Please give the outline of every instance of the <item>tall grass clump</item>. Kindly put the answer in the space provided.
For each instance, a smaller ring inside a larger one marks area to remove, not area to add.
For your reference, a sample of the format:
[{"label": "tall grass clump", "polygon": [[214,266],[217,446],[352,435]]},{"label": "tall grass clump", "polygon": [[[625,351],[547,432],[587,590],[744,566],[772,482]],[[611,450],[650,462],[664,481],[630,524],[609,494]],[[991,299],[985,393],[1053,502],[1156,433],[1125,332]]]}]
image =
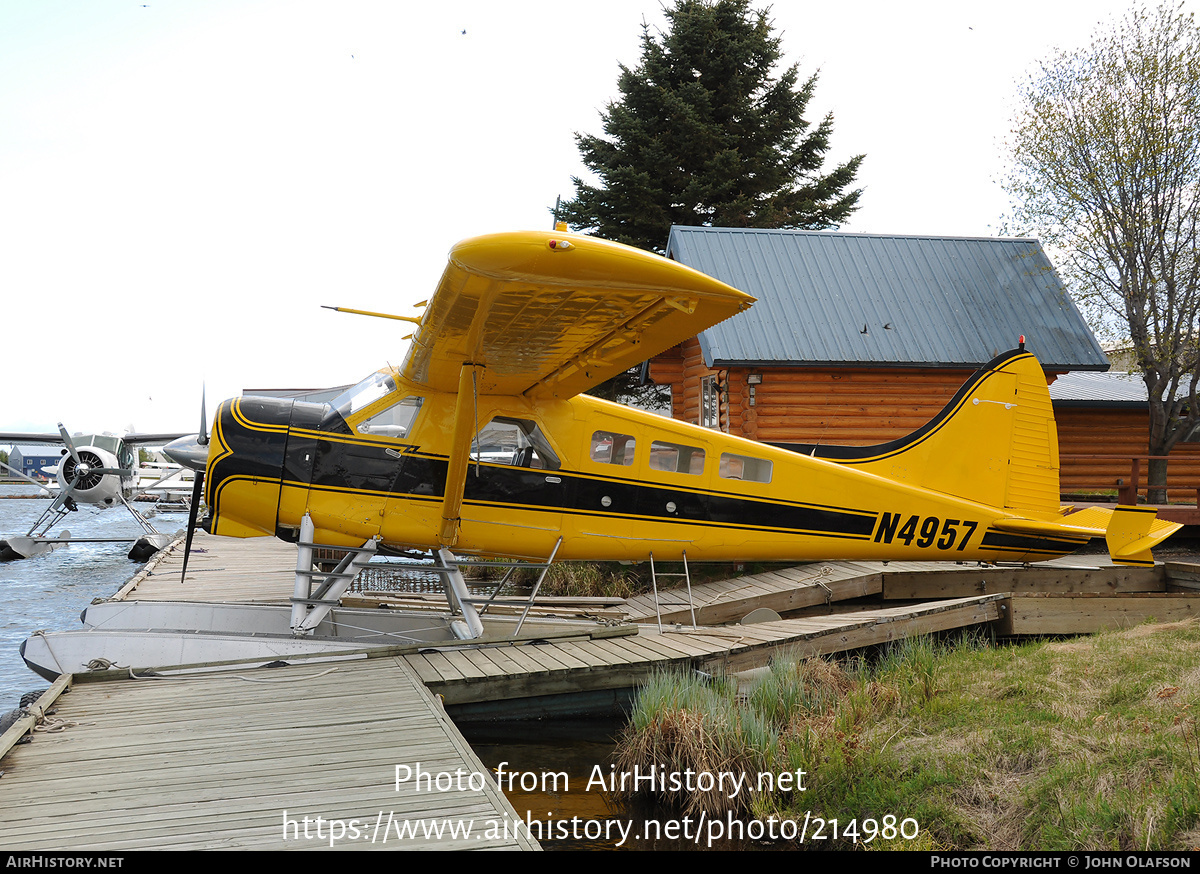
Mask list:
[{"label": "tall grass clump", "polygon": [[[573,562],[552,563],[544,578],[539,593],[546,596],[599,597],[628,598],[642,590],[643,586],[636,568],[613,562]],[[530,587],[537,581],[539,571],[527,569],[520,569],[514,574],[512,582],[515,586]]]},{"label": "tall grass clump", "polygon": [[[700,773],[755,773],[764,763],[773,759],[778,740],[773,733],[765,729],[760,720],[739,710],[736,682],[724,677],[710,677],[693,672],[668,672],[655,675],[641,687],[628,724],[618,741],[616,771],[630,775]],[[741,801],[721,792],[689,792],[685,786],[652,791],[646,783],[630,782],[626,789],[615,794],[625,798],[639,797],[693,814],[704,810],[714,815],[740,809]]]},{"label": "tall grass clump", "polygon": [[[652,767],[670,773],[732,774],[745,788],[734,796],[718,791],[687,792],[687,788],[643,795],[650,800],[681,809],[687,814],[740,815],[763,809],[762,796],[773,784],[761,781],[759,776],[802,770],[794,743],[810,754],[819,735],[838,731],[833,716],[842,701],[854,692],[855,682],[842,666],[828,660],[778,659],[746,689],[729,677],[708,677],[695,673],[670,672],[656,675],[640,689],[629,723],[618,742],[616,769],[622,772],[647,774]],[[893,698],[871,687],[866,694],[884,701]],[[829,727],[814,733],[807,727],[818,722]]]}]

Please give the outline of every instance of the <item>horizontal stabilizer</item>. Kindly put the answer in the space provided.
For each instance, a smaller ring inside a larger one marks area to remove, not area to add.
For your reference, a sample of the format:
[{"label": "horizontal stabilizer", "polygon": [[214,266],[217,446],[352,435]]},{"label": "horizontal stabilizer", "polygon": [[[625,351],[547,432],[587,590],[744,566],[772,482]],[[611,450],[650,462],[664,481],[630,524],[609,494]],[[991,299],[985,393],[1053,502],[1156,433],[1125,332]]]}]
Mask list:
[{"label": "horizontal stabilizer", "polygon": [[1153,566],[1151,549],[1180,528],[1180,524],[1157,519],[1155,510],[1128,506],[1119,506],[1113,511],[1106,533],[1106,540],[1112,560],[1117,564],[1139,566]]},{"label": "horizontal stabilizer", "polygon": [[1021,534],[1066,537],[1105,538],[1112,561],[1117,565],[1151,566],[1155,563],[1150,550],[1183,526],[1157,518],[1155,509],[1119,506],[1115,510],[1102,507],[1091,507],[1064,517],[1059,521],[1020,519],[1004,519],[992,524],[995,529]]},{"label": "horizontal stabilizer", "polygon": [[1073,517],[1067,517],[1064,521],[1019,519],[1001,519],[991,525],[994,529],[1011,533],[1038,536],[1078,537],[1088,539],[1105,536],[1105,528],[1103,524],[1096,526],[1091,519],[1077,520]]}]

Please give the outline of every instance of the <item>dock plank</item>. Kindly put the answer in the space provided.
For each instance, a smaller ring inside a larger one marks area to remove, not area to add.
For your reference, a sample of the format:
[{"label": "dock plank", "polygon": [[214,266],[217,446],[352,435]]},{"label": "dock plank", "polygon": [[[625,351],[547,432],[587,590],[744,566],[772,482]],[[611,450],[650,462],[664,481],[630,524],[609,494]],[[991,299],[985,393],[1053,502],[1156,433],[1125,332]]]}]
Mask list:
[{"label": "dock plank", "polygon": [[[31,744],[16,747],[3,758],[5,805],[0,806],[0,845],[10,849],[111,850],[164,848],[310,849],[328,842],[302,838],[302,818],[355,821],[374,828],[379,810],[405,820],[513,820],[517,815],[490,779],[480,779],[478,790],[419,792],[410,785],[395,786],[395,765],[418,761],[428,770],[487,772],[405,660],[383,658],[317,671],[308,665],[261,671],[263,683],[226,673],[159,683],[128,681],[79,682],[59,700],[57,717],[75,722],[60,733],[37,735]],[[421,849],[538,848],[530,839],[482,840],[479,836],[435,839],[372,841],[367,836],[342,845],[356,849]],[[406,740],[402,752],[395,747],[398,735]]]}]

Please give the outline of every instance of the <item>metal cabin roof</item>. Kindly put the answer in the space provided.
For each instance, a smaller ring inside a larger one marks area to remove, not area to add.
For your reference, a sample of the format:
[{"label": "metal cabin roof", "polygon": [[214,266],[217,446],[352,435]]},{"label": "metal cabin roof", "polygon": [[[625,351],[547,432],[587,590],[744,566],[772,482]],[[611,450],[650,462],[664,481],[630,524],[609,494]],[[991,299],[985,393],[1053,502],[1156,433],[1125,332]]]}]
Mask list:
[{"label": "metal cabin roof", "polygon": [[62,454],[61,445],[56,445],[47,443],[35,444],[26,443],[24,444],[11,444],[10,454],[20,453],[21,457],[57,457]]},{"label": "metal cabin roof", "polygon": [[[1051,399],[1055,406],[1074,407],[1130,408],[1148,409],[1148,392],[1143,378],[1139,373],[1119,372],[1103,373],[1065,373],[1057,377],[1049,388]],[[1187,397],[1189,387],[1185,383],[1177,388],[1177,397]]]},{"label": "metal cabin roof", "polygon": [[976,367],[1016,345],[1021,334],[1047,370],[1107,370],[1108,362],[1036,239],[950,238],[854,234],[842,232],[741,229],[674,226],[670,232],[667,255],[759,298],[753,307],[702,333],[698,339],[709,367],[802,365]]}]

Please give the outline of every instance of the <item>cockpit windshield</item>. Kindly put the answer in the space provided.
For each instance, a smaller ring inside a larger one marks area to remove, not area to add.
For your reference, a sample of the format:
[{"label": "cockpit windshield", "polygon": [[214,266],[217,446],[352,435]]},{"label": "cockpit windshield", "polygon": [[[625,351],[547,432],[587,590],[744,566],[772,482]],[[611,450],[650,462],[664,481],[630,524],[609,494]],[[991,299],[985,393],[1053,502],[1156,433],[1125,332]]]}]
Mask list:
[{"label": "cockpit windshield", "polygon": [[370,375],[351,388],[345,391],[331,402],[332,406],[345,420],[396,389],[396,384],[390,371],[380,371]]}]

